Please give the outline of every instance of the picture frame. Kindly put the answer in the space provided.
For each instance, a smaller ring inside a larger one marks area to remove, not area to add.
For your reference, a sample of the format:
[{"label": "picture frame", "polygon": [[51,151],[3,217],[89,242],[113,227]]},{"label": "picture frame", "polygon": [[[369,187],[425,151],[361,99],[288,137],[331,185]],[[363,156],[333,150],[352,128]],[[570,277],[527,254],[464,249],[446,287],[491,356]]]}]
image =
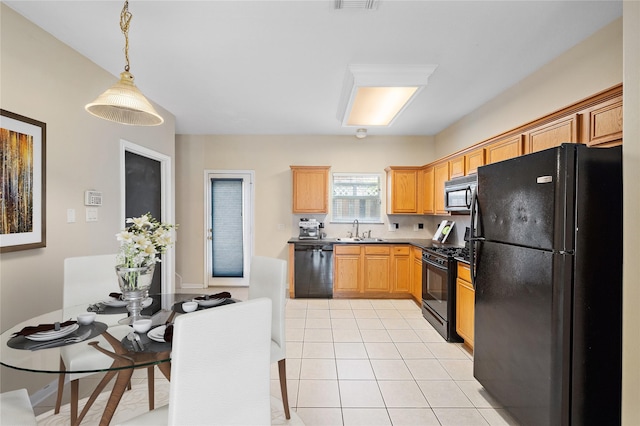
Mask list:
[{"label": "picture frame", "polygon": [[11,252],[46,247],[46,123],[5,110],[0,108],[0,253]]}]

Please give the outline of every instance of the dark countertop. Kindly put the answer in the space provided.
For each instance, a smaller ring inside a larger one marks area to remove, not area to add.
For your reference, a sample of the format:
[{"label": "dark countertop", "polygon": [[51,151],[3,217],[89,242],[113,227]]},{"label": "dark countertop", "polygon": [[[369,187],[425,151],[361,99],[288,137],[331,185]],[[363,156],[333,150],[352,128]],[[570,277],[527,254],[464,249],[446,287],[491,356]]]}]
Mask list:
[{"label": "dark countertop", "polygon": [[454,257],[455,260],[461,263],[463,263],[469,265],[470,263],[471,262],[467,259],[460,257]]},{"label": "dark countertop", "polygon": [[340,242],[333,238],[328,238],[316,240],[302,239],[302,240],[296,237],[292,237],[287,243],[298,245],[314,245],[353,244],[408,244],[422,249],[437,246],[452,246],[448,244],[441,244],[429,239],[394,238],[388,239],[384,239],[384,241],[369,241],[347,242]]}]

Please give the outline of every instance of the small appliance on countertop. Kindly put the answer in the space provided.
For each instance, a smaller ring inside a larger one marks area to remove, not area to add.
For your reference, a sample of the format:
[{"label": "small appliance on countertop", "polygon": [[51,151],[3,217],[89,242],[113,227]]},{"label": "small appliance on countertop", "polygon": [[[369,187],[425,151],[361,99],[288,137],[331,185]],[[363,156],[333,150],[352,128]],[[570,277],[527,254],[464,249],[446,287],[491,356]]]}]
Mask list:
[{"label": "small appliance on countertop", "polygon": [[298,239],[304,240],[302,239],[316,240],[320,238],[320,233],[319,229],[321,224],[315,219],[301,218],[299,222],[299,227],[300,231]]}]

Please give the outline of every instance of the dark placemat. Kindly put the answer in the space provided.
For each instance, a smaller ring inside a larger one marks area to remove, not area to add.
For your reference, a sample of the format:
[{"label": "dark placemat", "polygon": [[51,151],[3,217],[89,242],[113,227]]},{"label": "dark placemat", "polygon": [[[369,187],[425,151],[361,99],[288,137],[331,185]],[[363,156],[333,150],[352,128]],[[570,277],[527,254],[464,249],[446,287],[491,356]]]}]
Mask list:
[{"label": "dark placemat", "polygon": [[101,322],[94,321],[91,325],[80,325],[78,329],[71,333],[61,338],[48,341],[36,341],[30,340],[23,336],[17,336],[12,338],[7,341],[7,346],[16,349],[29,350],[34,346],[46,343],[60,342],[62,344],[54,347],[66,346],[61,342],[66,339],[76,337],[83,335],[86,331],[90,330],[90,334],[86,339],[78,343],[84,343],[91,339],[92,339],[106,331],[108,326]]},{"label": "dark placemat", "polygon": [[143,346],[143,351],[138,350],[134,347],[132,342],[126,337],[121,340],[121,343],[125,349],[131,352],[163,352],[171,350],[171,343],[165,342],[158,342],[151,339],[147,336],[147,333],[135,333],[139,336],[141,345]]},{"label": "dark placemat", "polygon": [[[236,300],[232,299],[227,299],[222,302],[218,304],[212,306],[208,306],[208,307],[198,305],[198,307],[196,311],[213,308],[217,307],[231,304],[236,303]],[[178,302],[175,302],[171,309],[177,313],[183,314],[187,313],[182,308],[182,304],[186,301],[182,301]]]}]

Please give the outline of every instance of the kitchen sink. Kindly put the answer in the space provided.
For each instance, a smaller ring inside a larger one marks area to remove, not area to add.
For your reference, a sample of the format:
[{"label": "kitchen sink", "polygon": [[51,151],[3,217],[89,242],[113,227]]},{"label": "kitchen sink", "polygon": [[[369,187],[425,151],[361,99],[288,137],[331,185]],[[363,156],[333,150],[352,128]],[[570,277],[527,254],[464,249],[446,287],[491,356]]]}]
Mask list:
[{"label": "kitchen sink", "polygon": [[338,242],[349,243],[349,242],[353,243],[362,242],[384,242],[385,240],[378,238],[360,238],[350,237],[346,237],[344,238],[336,238],[337,243]]}]

